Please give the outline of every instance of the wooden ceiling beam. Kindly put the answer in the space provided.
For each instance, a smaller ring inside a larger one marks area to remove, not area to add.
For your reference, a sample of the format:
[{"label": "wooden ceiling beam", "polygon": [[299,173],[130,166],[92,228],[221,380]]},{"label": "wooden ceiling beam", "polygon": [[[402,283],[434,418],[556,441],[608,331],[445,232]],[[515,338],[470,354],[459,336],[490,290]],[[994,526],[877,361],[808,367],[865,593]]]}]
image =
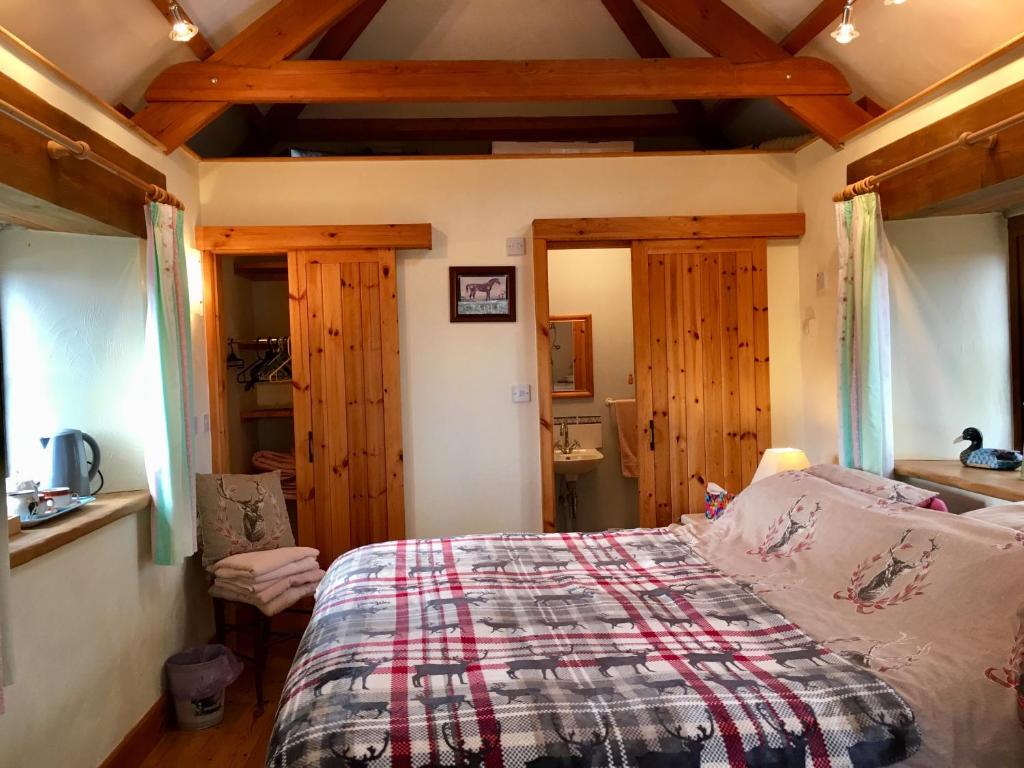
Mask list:
[{"label": "wooden ceiling beam", "polygon": [[[200,30],[187,44],[199,61],[204,61],[214,55],[215,49]],[[170,0],[151,0],[152,4],[164,17],[170,23],[174,22],[170,11]],[[190,15],[180,1],[178,3],[182,16],[191,23],[196,24],[195,20]]]},{"label": "wooden ceiling beam", "polygon": [[595,100],[653,100],[750,98],[781,95],[850,94],[850,86],[835,66],[820,59],[802,58],[737,64],[721,59],[699,59],[488,61],[288,61],[264,67],[246,67],[209,63],[175,64],[156,77],[145,95],[149,102],[223,103],[480,102]]},{"label": "wooden ceiling beam", "polygon": [[[639,56],[649,59],[671,58],[671,55],[637,6],[634,0],[601,0],[604,6]],[[691,120],[698,126],[702,124],[704,119],[704,108],[699,102],[678,100],[673,102],[677,112]]]},{"label": "wooden ceiling beam", "polygon": [[[227,65],[261,67],[269,66],[294,54],[333,26],[360,5],[360,0],[281,0],[222,48],[209,57],[208,61]],[[150,104],[135,116],[134,123],[158,140],[169,153],[182,144],[225,111],[230,104],[226,102],[182,102]]]},{"label": "wooden ceiling beam", "polygon": [[[721,0],[644,0],[649,7],[680,31],[711,54],[736,62],[776,61],[789,58],[790,54]],[[845,96],[781,96],[778,100],[789,112],[832,145],[838,147],[843,137],[870,120],[870,115]]]},{"label": "wooden ceiling beam", "polygon": [[675,113],[589,116],[491,117],[471,118],[435,118],[301,119],[294,122],[282,138],[291,141],[326,142],[341,141],[572,141],[622,140],[692,135],[693,128],[685,118]]},{"label": "wooden ceiling beam", "polygon": [[846,0],[823,0],[811,10],[797,26],[792,29],[780,43],[780,46],[792,55],[796,55],[814,39],[826,29],[833,25],[842,15]]},{"label": "wooden ceiling beam", "polygon": [[[362,0],[354,10],[326,32],[309,56],[309,60],[335,60],[343,58],[383,6],[387,0]],[[267,147],[279,136],[284,134],[288,128],[299,116],[304,108],[303,104],[276,104],[269,109],[255,135],[247,143],[255,142],[263,147]]]}]

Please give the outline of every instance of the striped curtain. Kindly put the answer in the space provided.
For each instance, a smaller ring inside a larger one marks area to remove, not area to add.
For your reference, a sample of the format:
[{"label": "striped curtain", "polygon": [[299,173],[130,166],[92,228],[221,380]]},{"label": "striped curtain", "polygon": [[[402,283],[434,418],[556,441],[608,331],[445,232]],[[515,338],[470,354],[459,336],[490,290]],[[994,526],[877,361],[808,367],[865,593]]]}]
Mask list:
[{"label": "striped curtain", "polygon": [[870,193],[836,204],[839,262],[839,464],[883,475],[891,475],[894,465],[892,409],[890,315],[887,264],[891,248],[884,232],[879,197]]},{"label": "striped curtain", "polygon": [[147,306],[146,329],[146,352],[147,392],[152,393],[147,421],[146,464],[150,490],[154,500],[153,523],[154,562],[164,565],[177,564],[197,550],[193,460],[193,430],[192,359],[188,286],[185,257],[183,212],[166,204],[150,203],[146,209],[148,238],[146,264]]}]

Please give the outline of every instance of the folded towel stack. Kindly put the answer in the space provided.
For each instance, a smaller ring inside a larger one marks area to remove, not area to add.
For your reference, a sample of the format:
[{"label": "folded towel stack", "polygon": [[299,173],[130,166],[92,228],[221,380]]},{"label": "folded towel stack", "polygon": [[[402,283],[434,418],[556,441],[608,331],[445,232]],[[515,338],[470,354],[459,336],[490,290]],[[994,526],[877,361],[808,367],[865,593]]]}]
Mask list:
[{"label": "folded towel stack", "polygon": [[283,496],[287,500],[297,500],[297,486],[295,456],[289,453],[262,450],[254,453],[252,459],[253,467],[267,471],[279,470]]},{"label": "folded towel stack", "polygon": [[214,579],[210,592],[211,596],[252,604],[268,616],[273,616],[292,605],[302,598],[313,594],[324,575],[317,562],[318,550],[305,547],[288,547],[277,549],[231,555],[213,564],[209,569]]}]

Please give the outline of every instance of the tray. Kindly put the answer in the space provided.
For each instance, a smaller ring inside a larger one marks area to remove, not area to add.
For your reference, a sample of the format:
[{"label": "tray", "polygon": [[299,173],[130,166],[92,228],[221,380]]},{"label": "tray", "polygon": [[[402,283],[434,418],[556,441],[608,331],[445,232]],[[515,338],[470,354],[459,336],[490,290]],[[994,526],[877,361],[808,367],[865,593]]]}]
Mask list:
[{"label": "tray", "polygon": [[21,525],[22,529],[29,529],[77,510],[95,500],[96,496],[81,496],[78,500],[65,507],[57,509],[45,515],[24,515],[20,516]]}]

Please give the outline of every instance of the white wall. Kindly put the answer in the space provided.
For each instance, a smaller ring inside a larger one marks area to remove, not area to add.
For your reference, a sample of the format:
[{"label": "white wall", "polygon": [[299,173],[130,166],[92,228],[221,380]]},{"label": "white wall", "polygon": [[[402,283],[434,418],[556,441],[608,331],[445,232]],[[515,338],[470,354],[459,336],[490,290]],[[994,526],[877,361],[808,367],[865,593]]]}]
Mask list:
[{"label": "white wall", "polygon": [[[448,323],[448,266],[507,264],[505,238],[529,235],[532,219],[557,217],[782,212],[795,210],[796,192],[791,155],[734,154],[604,158],[331,160],[208,162],[200,166],[203,225],[433,223],[434,250],[400,256],[399,289],[408,534],[422,536],[502,530],[539,530],[540,521],[538,404],[512,404],[511,385],[536,382],[531,259],[511,259],[518,267],[518,322],[514,324]],[[772,349],[776,415],[799,412],[798,325],[778,335],[788,349]],[[796,302],[795,246],[772,245],[768,275],[779,305]],[[797,425],[786,425],[777,432],[800,431]],[[782,310],[778,316],[791,323],[796,319]]]},{"label": "white wall", "polygon": [[[960,87],[939,91],[933,99],[847,142],[844,150],[836,152],[820,141],[796,154],[800,208],[807,214],[807,231],[799,247],[800,281],[800,318],[803,322],[813,316],[814,322],[806,324],[801,346],[803,377],[805,448],[812,461],[833,461],[837,452],[836,284],[837,262],[833,194],[846,184],[846,165],[904,136],[1024,79],[1024,59],[1014,52],[980,69]],[[970,257],[960,246],[948,251],[947,264],[957,262],[964,271],[972,271],[976,255],[986,276],[971,276],[971,294],[965,294],[964,301],[995,302],[991,319],[1005,300],[1005,292],[995,296],[991,274],[993,239],[986,235]],[[950,334],[942,344],[959,358],[965,349],[973,349],[980,331],[973,325],[962,324],[949,328]],[[948,271],[930,270],[927,284],[914,289],[940,293],[956,290],[957,280]],[[946,226],[934,220],[911,229],[908,238],[901,238],[904,249],[917,252],[916,239],[926,247],[925,232]],[[973,400],[984,398],[991,404],[986,408],[989,419],[1002,407],[1004,388],[1001,378]],[[928,393],[944,375],[932,368],[914,372],[921,382],[919,397],[932,397]],[[933,346],[935,338],[930,334],[916,337],[919,346]],[[827,276],[824,290],[817,290],[816,274],[820,272]],[[936,408],[956,410],[958,406],[944,399]],[[906,391],[911,385],[898,381],[896,386]],[[922,249],[913,264],[927,258]],[[992,426],[993,439],[999,437],[999,429]],[[905,290],[896,297],[911,298]],[[932,423],[943,429],[940,418]],[[1005,328],[993,330],[996,335],[1005,332]],[[937,235],[927,235],[928,240],[937,240]]]},{"label": "white wall", "polygon": [[896,456],[907,458],[955,458],[966,445],[953,446],[952,441],[967,425],[980,428],[989,447],[1009,447],[1012,441],[1010,401],[1010,350],[1008,330],[1007,225],[1001,213],[892,222],[886,229],[896,253],[890,268],[892,332],[894,428]]},{"label": "white wall", "polygon": [[[69,768],[95,768],[160,697],[163,659],[175,651],[209,637],[212,631],[208,604],[195,581],[199,571],[191,563],[162,567],[151,564],[148,514],[126,518],[13,570],[10,582],[10,624],[5,638],[13,645],[14,684],[5,690],[7,712],[0,718],[0,766],[65,766]],[[111,376],[110,365],[125,366],[119,373],[131,377],[144,322],[138,240],[78,239],[49,235],[5,233],[3,267],[12,266],[19,285],[69,290],[72,283],[88,290],[67,294],[64,307],[54,298],[39,301],[53,313],[39,342],[58,342],[42,355],[45,366],[56,365],[64,349],[79,367],[74,379],[106,417],[101,424],[83,412],[78,423],[95,430],[111,452],[109,468],[114,486],[144,486],[137,440],[126,414],[117,414],[112,394],[90,386],[88,376]],[[168,175],[168,188],[187,204],[187,241],[192,243],[192,229],[198,209],[197,162],[181,152],[167,157],[59,81],[36,69],[0,40],[0,71]],[[201,332],[196,345],[198,402],[206,403],[205,351]],[[196,439],[198,468],[209,467],[209,437],[202,433]],[[85,348],[83,342],[107,330],[107,344]],[[54,389],[60,420],[73,400],[64,398]],[[31,426],[16,415],[20,441]],[[202,330],[201,316],[193,314],[193,329]],[[131,399],[120,405],[130,412]],[[104,276],[114,283],[99,285]]]},{"label": "white wall", "polygon": [[[554,416],[599,416],[602,420],[603,448],[604,460],[593,473],[581,477],[577,483],[578,505],[576,530],[604,530],[610,527],[635,527],[638,523],[637,479],[622,477],[616,422],[611,409],[604,404],[605,398],[633,398],[636,388],[628,380],[634,369],[631,262],[630,249],[549,251],[549,314],[591,314],[593,325],[593,352],[594,396],[590,398],[557,398],[553,400]],[[560,340],[566,349],[573,346],[567,333]]]}]

